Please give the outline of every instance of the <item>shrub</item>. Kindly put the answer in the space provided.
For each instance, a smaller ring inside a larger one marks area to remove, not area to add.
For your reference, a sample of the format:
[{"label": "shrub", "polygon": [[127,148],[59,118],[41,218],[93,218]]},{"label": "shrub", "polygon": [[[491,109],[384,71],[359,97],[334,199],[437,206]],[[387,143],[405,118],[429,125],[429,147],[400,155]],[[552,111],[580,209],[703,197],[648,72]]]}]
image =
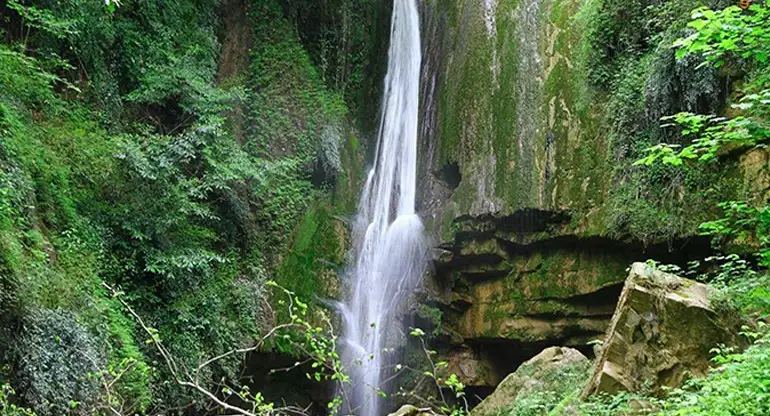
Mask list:
[{"label": "shrub", "polygon": [[28,409],[18,406],[9,400],[16,394],[9,384],[0,385],[0,415],[5,416],[35,416],[34,412]]},{"label": "shrub", "polygon": [[14,375],[19,379],[24,399],[41,416],[59,416],[67,414],[82,415],[90,415],[96,404],[95,400],[99,395],[99,385],[96,379],[90,376],[104,366],[105,358],[96,346],[96,342],[70,312],[62,309],[39,309],[31,312],[25,316],[23,332],[15,349],[17,355]]}]

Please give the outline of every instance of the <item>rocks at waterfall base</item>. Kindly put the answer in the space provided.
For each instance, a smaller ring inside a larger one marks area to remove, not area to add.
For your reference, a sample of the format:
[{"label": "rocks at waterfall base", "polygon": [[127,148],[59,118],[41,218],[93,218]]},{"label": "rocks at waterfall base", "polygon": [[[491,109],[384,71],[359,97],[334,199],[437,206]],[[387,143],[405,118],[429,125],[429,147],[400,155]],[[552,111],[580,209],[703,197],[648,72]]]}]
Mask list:
[{"label": "rocks at waterfall base", "polygon": [[472,416],[498,415],[502,410],[510,408],[519,399],[530,394],[559,394],[568,387],[582,382],[588,374],[590,362],[583,354],[573,348],[550,347],[523,364],[513,373],[509,375],[500,383],[495,391],[470,412]]},{"label": "rocks at waterfall base", "polygon": [[[652,394],[664,394],[664,387],[680,387],[687,378],[705,376],[710,366],[711,349],[719,344],[734,345],[740,342],[737,333],[740,324],[727,313],[720,313],[710,304],[706,285],[657,270],[643,263],[634,263],[631,267],[604,342],[593,365],[578,350],[562,347],[550,347],[523,364],[500,383],[492,394],[471,411],[471,416],[484,416],[502,414],[515,415],[524,409],[540,408],[537,402],[552,406],[568,397],[577,397],[582,389],[582,397],[600,393],[612,394],[624,391]],[[565,408],[560,414],[572,414]]]},{"label": "rocks at waterfall base", "polygon": [[428,408],[418,408],[414,406],[407,404],[398,409],[396,412],[389,414],[389,416],[438,416]]},{"label": "rocks at waterfall base", "polygon": [[597,393],[612,394],[621,391],[637,392],[645,390],[658,394],[663,387],[679,387],[689,377],[706,375],[710,364],[711,349],[720,344],[735,345],[738,340],[736,332],[740,325],[715,311],[709,301],[706,285],[657,270],[643,263],[633,263],[619,301],[600,355],[595,364],[593,375],[583,393],[583,397]]}]

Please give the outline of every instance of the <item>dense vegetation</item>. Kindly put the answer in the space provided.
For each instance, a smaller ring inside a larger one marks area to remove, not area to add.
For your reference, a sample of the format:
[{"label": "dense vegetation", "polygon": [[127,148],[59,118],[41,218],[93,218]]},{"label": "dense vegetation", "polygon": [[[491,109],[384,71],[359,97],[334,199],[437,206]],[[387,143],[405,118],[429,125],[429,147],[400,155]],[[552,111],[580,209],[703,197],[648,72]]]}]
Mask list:
[{"label": "dense vegetation", "polygon": [[[618,234],[627,234],[642,241],[671,240],[693,234],[700,223],[709,219],[716,213],[713,204],[715,198],[738,194],[741,190],[734,175],[724,175],[724,169],[736,169],[730,164],[717,168],[710,166],[672,168],[661,163],[641,170],[632,163],[645,155],[645,149],[661,142],[681,144],[683,140],[674,129],[663,127],[662,117],[685,111],[708,114],[721,113],[729,87],[728,74],[720,73],[710,66],[702,66],[699,56],[689,55],[678,60],[671,44],[685,33],[690,11],[707,3],[696,0],[680,0],[661,2],[635,1],[629,4],[595,0],[586,2],[577,17],[584,29],[579,60],[585,74],[584,102],[600,97],[604,101],[602,125],[607,125],[614,164],[614,185],[610,197],[609,225]],[[725,7],[727,2],[714,2],[713,7]]]},{"label": "dense vegetation", "polygon": [[[312,26],[306,24],[316,2],[288,1],[224,2],[212,1],[10,1],[0,6],[0,220],[0,386],[14,385],[19,395],[3,386],[0,414],[16,414],[6,401],[11,396],[41,415],[108,413],[103,380],[108,380],[124,414],[180,411],[208,406],[202,397],[176,386],[140,327],[106,287],[119,287],[128,303],[161,335],[165,346],[184,367],[251,342],[273,323],[265,281],[272,278],[312,300],[322,273],[340,265],[342,248],[334,215],[346,215],[354,204],[358,141],[347,104],[360,101],[369,80],[361,75],[380,64],[370,58],[369,39],[377,28],[351,24],[363,13],[376,16],[375,2],[328,1]],[[242,355],[215,363],[202,378],[208,381],[240,377]]]}]

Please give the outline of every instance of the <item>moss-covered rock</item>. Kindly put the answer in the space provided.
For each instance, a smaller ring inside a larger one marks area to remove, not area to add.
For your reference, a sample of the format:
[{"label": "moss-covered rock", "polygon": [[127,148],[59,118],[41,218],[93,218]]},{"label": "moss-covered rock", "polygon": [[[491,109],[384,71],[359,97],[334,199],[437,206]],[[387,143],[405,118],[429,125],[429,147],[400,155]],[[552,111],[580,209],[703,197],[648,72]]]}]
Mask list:
[{"label": "moss-covered rock", "polygon": [[726,155],[720,165],[633,167],[649,147],[661,142],[683,143],[678,131],[661,127],[660,117],[682,111],[721,113],[729,92],[718,71],[700,66],[696,58],[677,60],[670,46],[683,32],[692,10],[706,2],[700,0],[634,1],[621,3],[604,0],[430,0],[423,4],[424,55],[420,193],[418,207],[441,252],[435,255],[436,290],[427,298],[442,309],[441,339],[461,350],[481,342],[513,342],[533,348],[548,344],[579,346],[601,335],[608,326],[629,263],[652,258],[681,265],[709,254],[710,247],[697,237],[699,224],[715,218],[719,200],[762,199],[768,195],[768,157],[759,149],[743,155]]},{"label": "moss-covered rock", "polygon": [[680,387],[686,379],[693,376],[705,376],[710,366],[711,349],[718,345],[736,345],[738,322],[731,322],[728,316],[716,312],[709,302],[708,289],[706,285],[657,270],[643,263],[633,263],[599,358],[596,362],[590,382],[584,392],[584,396],[597,393],[613,394],[622,391],[639,392],[645,389],[660,393],[666,388]]},{"label": "moss-covered rock", "polygon": [[437,415],[429,408],[418,408],[412,405],[406,405],[403,406],[393,413],[388,416],[432,416]]},{"label": "moss-covered rock", "polygon": [[[678,143],[682,140],[674,129],[661,128],[660,117],[683,111],[720,113],[728,93],[715,70],[699,67],[696,59],[676,60],[670,46],[681,34],[691,10],[703,4],[701,0],[637,1],[621,4],[600,0],[505,0],[484,2],[472,0],[433,0],[424,6],[426,40],[423,91],[424,101],[422,162],[424,190],[421,203],[431,231],[441,242],[454,238],[454,222],[486,216],[505,217],[530,209],[571,213],[572,222],[548,234],[628,237],[649,243],[697,234],[697,225],[715,215],[715,203],[720,199],[745,197],[758,191],[742,177],[756,174],[731,161],[721,167],[641,168],[631,165],[645,154],[643,150],[662,141]],[[447,170],[457,170],[449,179]]]},{"label": "moss-covered rock", "polygon": [[580,218],[581,226],[598,222],[594,211],[601,206],[609,172],[596,167],[607,166],[609,153],[605,141],[595,133],[595,120],[589,107],[578,109],[576,103],[581,86],[576,75],[574,52],[578,47],[580,29],[573,18],[581,6],[579,1],[510,0],[494,2],[462,1],[435,1],[427,6],[429,29],[442,32],[428,43],[428,55],[435,53],[441,56],[433,67],[427,66],[437,85],[435,92],[426,96],[434,100],[435,116],[426,118],[433,144],[426,149],[426,167],[433,172],[448,164],[457,163],[462,180],[442,208],[433,213],[437,232],[443,235],[448,230],[440,229],[445,217],[456,218],[462,215],[509,215],[525,207],[551,210],[578,209],[587,214]]},{"label": "moss-covered rock", "polygon": [[519,211],[517,215],[457,220],[455,239],[442,245],[442,250],[434,259],[438,288],[433,300],[444,307],[442,327],[444,334],[456,334],[467,341],[496,339],[531,344],[546,342],[579,347],[595,337],[601,337],[609,324],[625,275],[626,264],[649,258],[656,258],[676,263],[685,263],[708,249],[708,244],[693,242],[673,253],[666,244],[646,247],[642,244],[597,237],[559,236],[559,232],[571,224],[569,214],[536,211]]},{"label": "moss-covered rock", "polygon": [[[586,357],[578,351],[570,348],[550,347],[540,353],[520,366],[515,372],[507,376],[497,387],[494,392],[471,411],[471,416],[504,415],[515,415],[520,414],[514,408],[538,398],[540,402],[548,403],[552,406],[559,402],[554,397],[567,395],[573,390],[584,380],[588,373],[590,363]],[[532,406],[540,410],[539,414],[545,414],[552,409]]]}]

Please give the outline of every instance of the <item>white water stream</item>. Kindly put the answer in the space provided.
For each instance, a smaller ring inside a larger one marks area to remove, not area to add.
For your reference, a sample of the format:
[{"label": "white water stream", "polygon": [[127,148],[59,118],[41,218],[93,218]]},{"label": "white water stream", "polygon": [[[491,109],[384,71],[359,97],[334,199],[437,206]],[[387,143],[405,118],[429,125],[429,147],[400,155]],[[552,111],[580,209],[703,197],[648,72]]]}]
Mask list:
[{"label": "white water stream", "polygon": [[356,262],[351,268],[352,285],[348,301],[341,307],[344,320],[343,349],[342,359],[352,380],[352,386],[345,391],[344,399],[350,412],[360,416],[379,416],[381,401],[377,393],[381,386],[383,369],[392,375],[394,370],[384,368],[388,363],[384,349],[389,347],[384,340],[390,326],[400,324],[393,319],[398,307],[415,287],[424,269],[425,247],[422,224],[415,210],[419,84],[421,59],[419,18],[416,0],[394,0],[388,57],[388,70],[385,80],[381,119],[375,162],[368,175],[361,197],[354,227],[355,254]]}]

